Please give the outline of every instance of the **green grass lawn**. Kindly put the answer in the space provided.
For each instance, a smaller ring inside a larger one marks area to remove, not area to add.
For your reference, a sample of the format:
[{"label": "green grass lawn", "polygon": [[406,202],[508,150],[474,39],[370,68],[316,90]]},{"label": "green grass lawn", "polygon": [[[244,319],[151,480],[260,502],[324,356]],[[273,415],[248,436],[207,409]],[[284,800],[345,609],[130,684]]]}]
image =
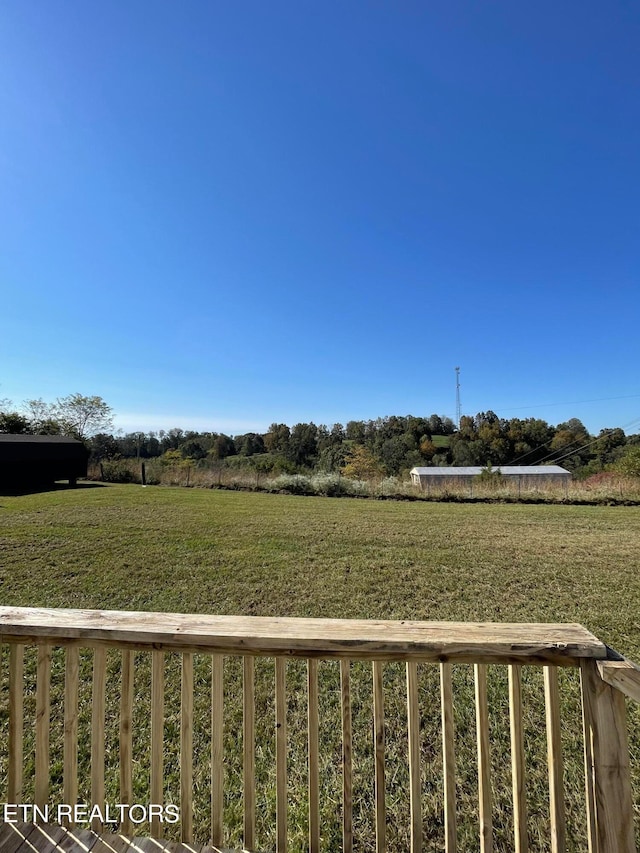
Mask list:
[{"label": "green grass lawn", "polygon": [[[411,503],[129,486],[86,485],[78,489],[0,498],[0,596],[1,604],[155,610],[236,614],[481,621],[578,621],[607,643],[640,662],[640,508],[528,505]],[[387,791],[392,849],[406,849],[406,747],[403,672],[399,664],[386,667],[389,766]],[[439,846],[442,836],[437,669],[421,666],[421,699],[425,836],[428,845]],[[337,665],[328,663],[321,666],[323,815],[323,838],[329,850],[339,838],[339,733]],[[455,667],[461,849],[477,849],[472,684],[469,667]],[[532,669],[525,679],[531,849],[546,849],[545,745],[539,671]],[[371,702],[370,667],[354,666],[354,719],[357,765],[355,818],[360,848],[371,849]],[[292,849],[304,849],[306,766],[304,752],[305,704],[303,663],[288,665]],[[506,673],[493,666],[490,687],[494,748],[497,849],[512,849]],[[259,827],[265,850],[273,845],[273,662],[258,661]],[[572,673],[563,674],[570,849],[584,849],[584,830],[577,686]],[[225,808],[231,843],[240,838],[239,664],[230,658],[226,665],[229,705],[224,731],[228,758]],[[136,784],[143,797],[148,733],[148,668],[141,654],[138,669],[136,743],[140,762]],[[206,752],[207,657],[197,656],[198,722],[194,744]],[[205,761],[196,773],[196,825],[206,833],[207,770]],[[176,803],[176,754],[168,746],[166,797]],[[175,736],[178,708],[167,699],[166,740]],[[177,677],[177,663],[168,656],[168,688]],[[0,700],[2,738],[6,733],[6,691]],[[90,697],[85,690],[81,736],[90,712]],[[108,777],[113,802],[117,802],[117,772]],[[110,673],[116,679],[119,666],[116,653],[110,656]],[[54,712],[52,744],[60,727],[59,709]],[[114,733],[107,757],[117,759]],[[116,688],[110,713],[117,718]],[[640,752],[640,738],[633,738],[634,754]],[[25,711],[32,710],[29,683]],[[0,779],[6,757],[1,751]],[[631,722],[640,729],[635,711]]]},{"label": "green grass lawn", "polygon": [[432,443],[438,448],[448,448],[450,445],[450,435],[433,435],[431,438]]}]

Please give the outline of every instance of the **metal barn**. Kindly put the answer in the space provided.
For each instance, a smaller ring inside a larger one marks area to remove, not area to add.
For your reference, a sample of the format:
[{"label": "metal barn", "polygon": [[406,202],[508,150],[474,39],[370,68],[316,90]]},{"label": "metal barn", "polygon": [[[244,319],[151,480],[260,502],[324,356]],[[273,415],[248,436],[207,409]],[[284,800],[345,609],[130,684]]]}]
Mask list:
[{"label": "metal barn", "polygon": [[[541,465],[539,466],[498,466],[492,469],[493,472],[499,472],[506,480],[515,482],[523,487],[544,486],[563,484],[567,485],[571,479],[571,473],[562,467],[555,465]],[[481,466],[456,467],[449,466],[439,467],[414,467],[410,473],[413,484],[425,489],[435,485],[439,487],[469,485],[485,468]]]},{"label": "metal barn", "polygon": [[68,480],[70,485],[75,485],[78,477],[86,477],[89,452],[82,442],[65,436],[0,434],[0,484],[16,486],[38,483],[51,483],[57,480]]}]

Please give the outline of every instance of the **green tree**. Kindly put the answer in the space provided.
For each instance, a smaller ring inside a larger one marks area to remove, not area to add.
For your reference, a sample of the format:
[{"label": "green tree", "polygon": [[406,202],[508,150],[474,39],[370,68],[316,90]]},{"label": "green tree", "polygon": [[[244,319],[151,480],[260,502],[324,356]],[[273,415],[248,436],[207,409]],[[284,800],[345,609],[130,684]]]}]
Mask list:
[{"label": "green tree", "polygon": [[444,434],[444,425],[441,416],[436,414],[432,414],[428,419],[429,425],[429,431],[431,436],[436,435],[440,435]]},{"label": "green tree", "polygon": [[287,454],[289,449],[290,431],[289,427],[285,424],[281,424],[273,423],[264,437],[264,444],[268,452],[272,453]]},{"label": "green tree", "polygon": [[624,454],[615,464],[615,470],[627,476],[636,476],[640,477],[640,445],[633,445],[626,448]]},{"label": "green tree", "polygon": [[380,449],[380,458],[388,475],[396,475],[400,473],[403,468],[412,467],[407,458],[409,454],[413,453],[411,460],[415,459],[416,443],[411,434],[403,434],[391,437],[385,441]]},{"label": "green tree", "polygon": [[566,422],[559,424],[556,428],[556,432],[550,445],[551,450],[555,452],[554,458],[566,468],[574,472],[589,461],[591,453],[588,445],[591,437],[585,427],[579,419],[573,418]]},{"label": "green tree", "polygon": [[317,426],[313,423],[298,423],[293,428],[290,434],[288,452],[288,458],[298,466],[310,467],[314,464],[317,454]]},{"label": "green tree", "polygon": [[548,453],[548,446],[554,435],[554,429],[544,420],[531,418],[527,419],[513,418],[506,423],[506,436],[511,443],[513,450],[512,458],[517,459],[520,464],[534,464],[544,458]]},{"label": "green tree", "polygon": [[366,431],[365,423],[362,421],[350,421],[346,424],[345,435],[345,439],[359,443],[364,443],[365,439]]},{"label": "green tree", "polygon": [[31,431],[29,419],[17,412],[5,411],[7,412],[0,412],[0,433],[17,434],[25,434]]},{"label": "green tree", "polygon": [[215,460],[220,460],[236,454],[236,450],[234,442],[232,438],[224,434],[221,434],[216,437],[210,450],[208,451],[208,455]]},{"label": "green tree", "polygon": [[339,471],[345,465],[345,460],[349,452],[347,445],[343,444],[339,445],[328,445],[320,452],[317,466],[319,470],[331,472]]},{"label": "green tree", "polygon": [[113,412],[110,406],[99,396],[87,396],[76,393],[63,398],[58,398],[49,411],[49,416],[59,423],[63,434],[70,435],[82,440],[98,432],[109,432],[113,427]]},{"label": "green tree", "polygon": [[265,447],[262,435],[255,433],[248,433],[242,435],[234,436],[234,444],[236,448],[236,454],[248,457],[257,454],[261,454],[265,452]]},{"label": "green tree", "polygon": [[189,439],[181,445],[180,452],[184,458],[197,459],[201,459],[205,458],[207,454],[200,442],[194,439]]},{"label": "green tree", "polygon": [[89,445],[92,458],[96,460],[113,459],[120,455],[118,442],[113,435],[106,433],[98,433],[91,438]]},{"label": "green tree", "polygon": [[626,442],[626,437],[624,431],[620,428],[614,428],[601,430],[596,441],[591,449],[593,456],[601,468],[609,464],[614,462],[624,454],[624,449]]}]

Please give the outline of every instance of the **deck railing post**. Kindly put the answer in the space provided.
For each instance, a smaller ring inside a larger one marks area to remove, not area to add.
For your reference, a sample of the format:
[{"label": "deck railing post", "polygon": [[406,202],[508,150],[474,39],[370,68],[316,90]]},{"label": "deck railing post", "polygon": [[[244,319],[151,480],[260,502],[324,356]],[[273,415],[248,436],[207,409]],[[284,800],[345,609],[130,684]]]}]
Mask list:
[{"label": "deck railing post", "polygon": [[211,704],[211,820],[211,842],[213,846],[221,846],[223,842],[224,780],[224,684],[223,678],[224,670],[224,660],[222,655],[214,655],[212,659]]},{"label": "deck railing post", "polygon": [[[64,728],[63,767],[63,790],[64,802],[68,804],[75,804],[78,799],[78,699],[79,677],[79,651],[77,646],[70,646],[66,649],[65,660]],[[67,825],[72,826],[73,822],[67,818]]]},{"label": "deck railing post", "polygon": [[10,648],[9,663],[9,752],[8,775],[8,801],[15,803],[20,802],[22,795],[23,751],[23,708],[24,686],[24,646],[20,644],[12,644]]},{"label": "deck railing post", "polygon": [[[121,685],[120,708],[119,743],[120,755],[120,802],[124,804],[133,803],[133,788],[132,777],[133,755],[133,708],[134,686],[134,652],[130,650],[123,650],[121,661]],[[131,822],[128,817],[123,820],[123,832],[131,833]]]},{"label": "deck railing post", "polygon": [[319,724],[318,691],[318,665],[316,659],[308,659],[307,664],[308,696],[308,744],[309,808],[309,853],[319,853],[320,847],[320,803],[319,780]]},{"label": "deck railing post", "polygon": [[352,760],[353,749],[352,742],[352,725],[350,679],[350,661],[343,658],[340,662],[341,690],[342,749],[343,785],[343,853],[353,853],[353,819],[352,815],[353,795]]},{"label": "deck railing post", "polygon": [[49,792],[50,752],[50,692],[51,646],[48,642],[38,645],[36,692],[35,769],[35,784],[34,803],[40,808],[44,808],[48,800]]},{"label": "deck railing post", "polygon": [[547,753],[549,780],[551,847],[552,853],[564,853],[566,842],[566,832],[564,778],[558,676],[556,667],[545,666],[544,672],[545,709],[547,740]]},{"label": "deck railing post", "polygon": [[[151,802],[157,804],[163,802],[163,764],[164,714],[164,670],[165,666],[164,653],[160,650],[152,650],[151,704],[150,787]],[[151,821],[151,838],[162,838],[162,825],[158,818],[154,816]]]},{"label": "deck railing post", "polygon": [[[106,689],[106,647],[99,646],[94,649],[92,698],[91,733],[91,800],[93,805],[98,805],[104,812],[105,800],[105,711]],[[103,824],[99,817],[93,817],[90,828],[97,833],[103,830]]]},{"label": "deck railing post", "polygon": [[189,843],[193,840],[193,703],[194,669],[192,653],[183,653],[182,657],[181,680],[181,721],[180,744],[180,776],[181,832],[182,841]]},{"label": "deck railing post", "polygon": [[244,819],[244,833],[243,840],[244,848],[251,850],[255,847],[255,714],[255,675],[254,658],[246,654],[243,659],[243,797]]},{"label": "deck railing post", "polygon": [[635,853],[633,822],[633,808],[631,790],[625,700],[623,694],[602,680],[595,660],[581,661],[581,674],[585,751],[585,769],[587,780],[587,796],[589,847],[591,853]]},{"label": "deck railing post", "polygon": [[383,666],[381,661],[373,660],[373,711],[374,723],[375,801],[376,849],[376,853],[386,853],[386,807],[385,784],[385,736],[384,713]]},{"label": "deck railing post", "polygon": [[440,667],[441,691],[441,716],[443,751],[444,822],[445,826],[445,853],[456,853],[457,847],[456,806],[456,784],[455,739],[453,705],[452,676],[451,664],[441,662]]},{"label": "deck railing post", "polygon": [[490,770],[491,766],[489,720],[487,697],[487,664],[474,664],[475,687],[478,775],[479,814],[480,826],[480,853],[493,853],[493,843],[492,803]]}]

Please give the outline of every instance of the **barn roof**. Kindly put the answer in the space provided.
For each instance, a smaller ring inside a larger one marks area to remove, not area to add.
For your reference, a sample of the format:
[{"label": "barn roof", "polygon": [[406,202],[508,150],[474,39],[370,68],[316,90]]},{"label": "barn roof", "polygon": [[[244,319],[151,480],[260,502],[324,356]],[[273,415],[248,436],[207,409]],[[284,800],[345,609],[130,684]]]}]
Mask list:
[{"label": "barn roof", "polygon": [[[414,467],[410,473],[425,476],[455,477],[460,476],[476,476],[487,469],[483,466],[440,466],[438,467]],[[505,475],[570,475],[569,471],[557,465],[541,465],[539,466],[497,466],[491,469],[495,473],[499,472]]]},{"label": "barn roof", "polygon": [[77,444],[83,443],[69,436],[57,435],[42,435],[20,434],[14,434],[0,433],[0,442],[19,443],[28,443],[45,444],[49,443],[62,444],[66,443]]},{"label": "barn roof", "polygon": [[44,435],[0,434],[0,462],[19,462],[40,459],[72,459],[87,458],[88,450],[82,442],[66,436],[52,435]]}]

